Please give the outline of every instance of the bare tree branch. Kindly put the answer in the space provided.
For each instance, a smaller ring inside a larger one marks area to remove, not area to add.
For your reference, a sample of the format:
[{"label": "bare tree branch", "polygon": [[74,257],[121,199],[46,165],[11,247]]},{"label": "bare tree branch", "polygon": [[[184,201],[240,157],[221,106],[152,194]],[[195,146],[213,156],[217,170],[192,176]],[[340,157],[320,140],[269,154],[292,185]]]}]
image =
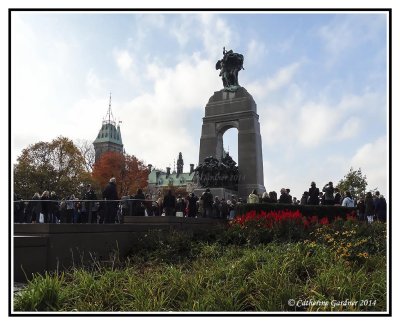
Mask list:
[{"label": "bare tree branch", "polygon": [[87,172],[92,172],[94,163],[95,161],[95,152],[93,144],[89,141],[84,139],[76,139],[75,144],[80,151],[85,161],[85,168]]}]

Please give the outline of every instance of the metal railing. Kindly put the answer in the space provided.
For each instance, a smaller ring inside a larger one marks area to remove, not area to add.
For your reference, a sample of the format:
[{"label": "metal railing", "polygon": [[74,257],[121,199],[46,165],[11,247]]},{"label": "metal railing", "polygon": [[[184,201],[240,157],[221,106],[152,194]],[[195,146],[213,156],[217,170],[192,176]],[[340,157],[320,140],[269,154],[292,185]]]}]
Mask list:
[{"label": "metal railing", "polygon": [[[124,216],[176,216],[176,212],[180,212],[180,217],[188,217],[188,206],[185,200],[183,209],[169,209],[159,205],[156,200],[142,199],[135,199],[131,198],[127,199],[111,200],[102,199],[88,200],[77,199],[64,199],[60,200],[42,199],[18,200],[13,200],[13,223],[93,223],[123,223]],[[221,218],[221,213],[214,213],[214,211],[200,211],[199,206],[197,205],[194,217],[204,217]],[[223,217],[227,219],[228,215]]]},{"label": "metal railing", "polygon": [[131,199],[113,200],[97,199],[93,200],[73,199],[56,200],[46,199],[33,199],[29,200],[17,200],[13,201],[13,214],[15,223],[122,223],[124,215],[132,215],[136,212],[143,212],[143,215],[157,215],[159,210],[157,202],[153,200],[143,199]]}]

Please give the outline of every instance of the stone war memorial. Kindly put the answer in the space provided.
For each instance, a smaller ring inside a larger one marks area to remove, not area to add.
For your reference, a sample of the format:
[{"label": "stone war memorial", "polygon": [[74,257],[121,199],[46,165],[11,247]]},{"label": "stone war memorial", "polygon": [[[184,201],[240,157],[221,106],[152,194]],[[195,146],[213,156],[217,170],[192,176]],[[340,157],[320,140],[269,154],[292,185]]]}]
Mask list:
[{"label": "stone war memorial", "polygon": [[[199,152],[199,163],[194,172],[194,193],[199,196],[209,188],[213,195],[229,200],[233,196],[245,198],[255,189],[260,193],[264,192],[262,148],[260,129],[255,101],[245,88],[239,85],[238,77],[239,71],[243,69],[244,55],[223,49],[223,58],[216,63],[216,69],[220,71],[219,75],[222,79],[223,89],[215,92],[206,104],[202,127]],[[14,275],[16,281],[24,281],[35,273],[54,270],[59,267],[63,269],[82,261],[80,256],[85,256],[85,263],[91,263],[90,255],[103,261],[116,248],[123,257],[131,248],[133,238],[140,237],[148,231],[156,229],[166,231],[173,229],[194,232],[208,231],[225,220],[205,218],[148,217],[129,215],[119,224],[53,224],[49,223],[39,224],[30,224],[16,223],[14,230]],[[100,150],[109,150],[105,146],[110,142],[110,138],[103,138],[102,130],[108,127],[118,135],[118,150],[122,152],[122,143],[119,129],[110,124],[111,100],[110,96],[109,113],[95,142],[96,157]],[[223,149],[223,135],[230,128],[238,128],[238,163]]]},{"label": "stone war memorial", "polygon": [[[253,98],[245,88],[239,85],[238,77],[239,71],[243,69],[244,58],[242,54],[235,53],[231,50],[227,51],[223,48],[223,58],[216,63],[216,69],[221,71],[219,75],[222,79],[224,89],[215,92],[210,98],[205,108],[205,115],[203,119],[199,152],[199,164],[196,171],[200,188],[196,190],[196,194],[200,194],[206,188],[210,188],[212,193],[217,196],[227,198],[231,195],[236,195],[245,199],[255,188],[259,194],[265,191],[263,176],[262,142],[260,131],[259,117],[257,113],[257,106]],[[238,132],[238,167],[229,155],[224,154],[223,143],[223,135],[229,128],[236,128]]]}]

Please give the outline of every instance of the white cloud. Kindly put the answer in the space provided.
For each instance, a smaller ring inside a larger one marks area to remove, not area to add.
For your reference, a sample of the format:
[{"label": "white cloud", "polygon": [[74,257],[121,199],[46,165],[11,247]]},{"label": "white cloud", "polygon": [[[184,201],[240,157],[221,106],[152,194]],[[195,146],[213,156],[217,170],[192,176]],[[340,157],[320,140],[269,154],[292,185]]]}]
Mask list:
[{"label": "white cloud", "polygon": [[343,140],[350,139],[354,137],[360,132],[361,126],[361,121],[359,118],[355,117],[350,117],[349,119],[345,120],[341,128],[340,127],[338,132],[337,130],[337,140]]},{"label": "white cloud", "polygon": [[223,19],[214,14],[204,13],[197,16],[199,20],[200,24],[200,35],[204,48],[205,53],[208,58],[215,58],[216,53],[221,53],[222,58],[222,46],[225,46],[227,50],[230,49],[237,48],[237,42],[232,34],[231,29]]},{"label": "white cloud", "polygon": [[93,69],[90,69],[86,76],[86,80],[85,82],[88,92],[91,93],[100,94],[98,93],[104,91],[104,87],[103,82],[96,74]]},{"label": "white cloud", "polygon": [[[224,15],[205,13],[200,15],[172,15],[172,20],[166,16],[144,15],[133,23],[126,38],[116,36],[111,53],[105,53],[105,58],[111,58],[114,64],[98,65],[97,59],[85,70],[80,67],[89,61],[70,59],[75,45],[62,39],[46,42],[47,49],[42,52],[43,36],[21,22],[13,43],[13,101],[12,121],[15,134],[13,147],[19,154],[21,148],[38,141],[48,141],[61,134],[69,137],[94,140],[108,107],[108,92],[113,91],[113,113],[122,121],[121,130],[126,151],[158,167],[172,166],[179,152],[183,153],[186,170],[190,162],[197,164],[201,123],[207,99],[223,86],[214,67],[217,59],[222,57],[222,46],[244,54],[250,65],[267,55],[265,44],[244,29],[237,35],[234,30],[243,26],[230,25]],[[350,150],[357,147],[353,140],[360,141],[368,129],[380,135],[387,117],[383,110],[386,106],[385,94],[379,94],[374,84],[358,79],[352,69],[336,73],[334,81],[316,71],[307,78],[311,66],[305,57],[294,60],[292,54],[285,52],[297,38],[278,46],[268,55],[280,53],[276,71],[266,79],[256,74],[249,82],[242,82],[257,102],[263,144],[265,184],[268,190],[277,190],[284,186],[290,187],[294,195],[299,196],[312,179],[321,184],[330,180],[335,182],[341,178],[351,165],[364,168],[371,186],[377,186],[386,170],[375,167],[381,164],[375,156],[364,162],[367,155],[377,149],[377,144],[368,138],[364,142],[371,142],[351,158],[351,153],[342,153],[340,147],[350,142]],[[60,80],[73,76],[80,94],[61,87]],[[326,30],[326,46],[334,46],[340,40],[328,39],[342,30]],[[154,45],[160,35],[168,40],[162,49],[154,50]],[[80,69],[68,69],[75,60]],[[74,104],[66,104],[60,95],[70,99]],[[347,48],[338,48],[337,56],[342,55]],[[359,83],[362,90],[356,90],[352,83]],[[349,43],[350,36],[344,35],[344,42]],[[249,68],[243,79],[254,70]],[[300,45],[299,53],[307,53]],[[315,52],[317,59],[325,59]],[[332,148],[326,155],[325,148]]]},{"label": "white cloud", "polygon": [[128,73],[133,65],[134,60],[133,59],[133,58],[129,52],[125,50],[121,51],[116,50],[115,52],[114,50],[114,54],[117,65],[121,73],[124,74]]},{"label": "white cloud", "polygon": [[367,176],[368,185],[368,189],[372,189],[376,187],[384,194],[388,193],[388,143],[386,137],[381,137],[372,142],[367,143],[360,147],[350,161],[351,166],[355,169],[361,168],[362,172]]},{"label": "white cloud", "polygon": [[[142,75],[141,77],[143,67],[139,66],[139,61],[134,51],[129,50],[125,49],[113,49],[113,58],[122,78],[121,82],[128,83],[132,87],[139,89],[142,87],[141,81]],[[142,66],[146,63],[141,63]],[[146,59],[143,60],[146,61]]]},{"label": "white cloud", "polygon": [[276,75],[273,76],[273,78],[269,79],[266,84],[265,88],[265,92],[267,93],[278,90],[291,82],[300,65],[300,63],[296,62],[292,64],[279,70]]},{"label": "white cloud", "polygon": [[311,148],[319,145],[324,142],[332,140],[335,130],[335,126],[337,125],[339,118],[337,111],[325,105],[317,103],[306,103],[300,110],[298,124],[298,136],[299,142],[302,146]]},{"label": "white cloud", "polygon": [[[369,127],[373,128],[374,124],[383,126],[386,115],[382,113],[385,111],[384,98],[376,93],[365,93],[360,95],[350,94],[344,94],[333,103],[328,100],[329,94],[323,93],[308,97],[303,88],[296,83],[290,83],[290,78],[281,78],[287,74],[278,72],[275,79],[277,84],[285,85],[276,90],[278,99],[271,100],[271,94],[265,98],[261,97],[258,106],[262,128],[262,134],[264,143],[269,146],[286,143],[295,144],[303,148],[314,149],[327,144],[343,145],[343,141],[355,139]],[[273,84],[273,77],[269,82]],[[286,145],[282,147],[291,149]]]},{"label": "white cloud", "polygon": [[[67,88],[65,81],[70,78],[70,72],[68,68],[71,63],[71,50],[67,43],[60,40],[48,42],[39,47],[40,39],[31,27],[14,11],[12,19],[12,62],[11,66],[12,82],[12,89],[11,98],[13,107],[11,117],[13,136],[13,160],[18,156],[23,148],[32,143],[49,140],[54,136],[59,135],[59,126],[49,122],[53,114],[61,115],[55,112],[58,107],[63,105],[62,99],[54,97],[60,88]],[[58,131],[53,133],[53,129]]]},{"label": "white cloud", "polygon": [[261,60],[265,60],[265,56],[266,56],[268,52],[266,46],[262,41],[254,39],[251,39],[247,45],[247,50],[246,48],[245,56],[247,64],[244,65],[249,66],[254,65],[254,66],[258,65]]},{"label": "white cloud", "polygon": [[295,62],[281,68],[271,77],[261,80],[249,83],[246,87],[251,92],[253,96],[259,99],[263,99],[271,93],[281,89],[286,86],[293,82],[295,76],[301,65],[301,62]]},{"label": "white cloud", "polygon": [[[185,168],[191,163],[198,163],[198,139],[193,140],[193,133],[198,133],[200,137],[201,120],[208,97],[203,94],[212,95],[215,90],[221,88],[220,82],[216,77],[212,62],[199,59],[195,54],[173,67],[166,67],[153,63],[147,66],[146,76],[153,81],[153,88],[142,93],[131,101],[113,105],[114,109],[123,121],[121,128],[125,148],[128,153],[133,154],[157,167],[164,168],[168,160],[172,164],[178,153],[182,151],[186,163]],[[192,114],[198,114],[198,120],[193,121]],[[194,130],[190,125],[195,125],[199,129]]]},{"label": "white cloud", "polygon": [[173,22],[168,28],[169,33],[176,39],[181,48],[187,45],[190,40],[197,36],[198,31],[196,28],[195,20],[195,16],[191,15],[181,15],[178,19]]}]

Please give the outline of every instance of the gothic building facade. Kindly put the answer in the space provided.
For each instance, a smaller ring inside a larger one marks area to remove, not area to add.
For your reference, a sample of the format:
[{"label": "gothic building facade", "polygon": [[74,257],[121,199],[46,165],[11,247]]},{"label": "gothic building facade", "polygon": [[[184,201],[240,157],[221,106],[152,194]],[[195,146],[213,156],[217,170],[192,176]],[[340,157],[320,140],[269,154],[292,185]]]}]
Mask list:
[{"label": "gothic building facade", "polygon": [[148,192],[155,193],[159,190],[165,189],[171,187],[184,189],[187,192],[191,192],[194,187],[194,164],[190,164],[190,168],[189,172],[183,172],[184,162],[182,157],[182,153],[179,153],[176,165],[176,170],[174,169],[171,173],[171,168],[167,166],[166,171],[154,168],[152,168],[152,165],[148,165],[149,170],[148,183]]}]

